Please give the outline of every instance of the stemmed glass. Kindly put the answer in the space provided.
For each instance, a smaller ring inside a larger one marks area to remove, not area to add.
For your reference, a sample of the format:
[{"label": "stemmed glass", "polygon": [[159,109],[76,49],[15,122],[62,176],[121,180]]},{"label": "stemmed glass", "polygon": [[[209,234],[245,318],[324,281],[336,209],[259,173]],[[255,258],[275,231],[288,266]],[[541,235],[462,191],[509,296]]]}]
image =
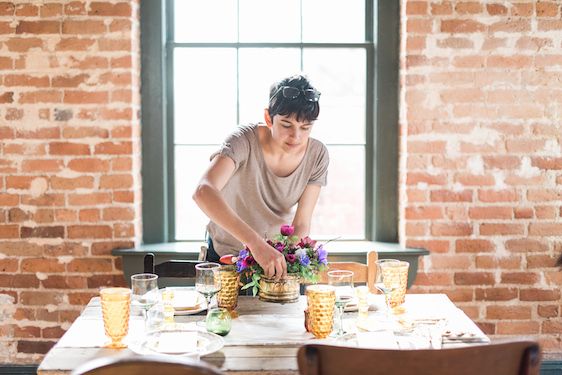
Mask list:
[{"label": "stemmed glass", "polygon": [[158,301],[160,296],[157,282],[158,276],[154,274],[146,273],[141,274],[136,274],[131,276],[131,285],[132,293],[131,298],[133,306],[137,306],[141,308],[143,312],[143,316],[145,323],[145,328],[147,327],[148,321],[148,312]]},{"label": "stemmed glass", "polygon": [[336,300],[335,304],[338,312],[339,320],[339,327],[335,337],[340,338],[346,334],[343,327],[343,319],[344,309],[348,302],[352,300],[354,295],[353,282],[353,277],[354,273],[352,271],[342,270],[334,270],[327,273],[329,284],[335,287],[336,296]]},{"label": "stemmed glass", "polygon": [[196,278],[195,285],[196,291],[200,293],[205,297],[207,305],[207,314],[209,314],[211,301],[212,297],[220,291],[221,289],[220,264],[208,262],[206,263],[196,264]]},{"label": "stemmed glass", "polygon": [[389,273],[385,271],[385,267],[387,267],[393,263],[398,263],[400,260],[392,259],[382,259],[375,262],[376,266],[376,270],[375,285],[376,289],[383,293],[385,299],[386,309],[386,315],[389,319],[391,310],[390,301],[390,297],[392,293],[400,287],[400,282],[394,277],[388,277]]}]

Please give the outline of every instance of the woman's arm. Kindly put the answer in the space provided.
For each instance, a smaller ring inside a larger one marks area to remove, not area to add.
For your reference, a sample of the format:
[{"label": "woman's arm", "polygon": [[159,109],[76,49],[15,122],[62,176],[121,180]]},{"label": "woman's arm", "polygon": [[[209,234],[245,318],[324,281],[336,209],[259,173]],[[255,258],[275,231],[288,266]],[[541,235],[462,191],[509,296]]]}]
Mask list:
[{"label": "woman's arm", "polygon": [[299,198],[297,209],[292,224],[295,229],[295,234],[300,238],[302,238],[309,235],[312,215],[316,205],[321,189],[321,185],[309,184],[306,187],[300,199]]},{"label": "woman's arm", "polygon": [[223,198],[220,192],[232,176],[235,170],[235,163],[231,158],[221,155],[217,155],[212,161],[210,166],[201,179],[193,195],[193,199],[205,214],[214,222],[250,248],[255,259],[263,267],[266,276],[280,278],[286,276],[286,263],[283,255],[267,244],[264,239],[260,236],[238,216],[226,202]]}]

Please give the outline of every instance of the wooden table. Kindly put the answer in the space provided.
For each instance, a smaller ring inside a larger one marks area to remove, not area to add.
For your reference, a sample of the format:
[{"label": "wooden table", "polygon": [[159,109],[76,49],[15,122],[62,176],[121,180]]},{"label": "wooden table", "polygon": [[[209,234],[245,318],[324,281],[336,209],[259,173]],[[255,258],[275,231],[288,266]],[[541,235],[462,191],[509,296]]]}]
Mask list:
[{"label": "wooden table", "polygon": [[[233,320],[232,330],[225,338],[225,344],[222,350],[202,357],[204,361],[211,363],[227,373],[246,374],[298,374],[296,355],[299,346],[308,343],[321,343],[336,344],[335,339],[318,340],[304,330],[304,316],[303,311],[306,304],[305,296],[297,303],[283,305],[263,302],[249,296],[240,296],[238,310],[240,316]],[[94,298],[68,331],[48,353],[38,368],[38,374],[66,374],[87,361],[98,357],[135,355],[130,349],[118,350],[105,349],[94,343],[96,335],[100,340],[101,322],[101,311],[98,298]],[[449,330],[460,329],[481,338],[483,342],[490,341],[475,324],[443,294],[408,295],[404,305],[406,313],[400,316],[399,320],[432,319],[436,317],[446,317]],[[374,319],[384,316],[381,296],[374,296],[374,305],[379,309],[370,313]],[[176,316],[176,322],[188,322],[204,319],[202,315]],[[344,318],[348,328],[353,331],[357,313],[346,313]],[[141,319],[136,319],[130,330],[130,334],[142,335],[142,323]],[[460,342],[442,342],[445,348],[468,344]],[[345,340],[345,345],[358,346],[356,339]],[[365,335],[378,334],[369,332],[361,335],[365,342]],[[374,339],[375,346],[381,343]]]}]

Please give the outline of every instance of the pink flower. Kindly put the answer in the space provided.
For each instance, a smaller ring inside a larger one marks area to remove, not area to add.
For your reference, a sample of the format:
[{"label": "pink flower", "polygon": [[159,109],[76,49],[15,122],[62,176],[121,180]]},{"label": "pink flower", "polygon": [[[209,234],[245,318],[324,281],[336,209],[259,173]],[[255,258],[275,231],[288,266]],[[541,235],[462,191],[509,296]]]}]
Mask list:
[{"label": "pink flower", "polygon": [[296,261],[296,256],[293,254],[287,254],[285,255],[287,262],[288,262],[292,264]]},{"label": "pink flower", "polygon": [[290,236],[294,234],[294,227],[286,224],[285,224],[281,226],[280,231],[283,236]]}]

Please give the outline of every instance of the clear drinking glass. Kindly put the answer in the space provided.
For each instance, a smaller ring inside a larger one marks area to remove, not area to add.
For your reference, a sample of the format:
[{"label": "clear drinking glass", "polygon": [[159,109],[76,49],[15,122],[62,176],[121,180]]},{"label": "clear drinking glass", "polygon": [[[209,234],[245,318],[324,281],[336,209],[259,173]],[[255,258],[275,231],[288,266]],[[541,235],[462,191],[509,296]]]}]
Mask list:
[{"label": "clear drinking glass", "polygon": [[158,276],[154,274],[146,273],[141,274],[136,274],[131,276],[131,288],[132,292],[131,299],[132,305],[141,308],[145,322],[145,329],[148,322],[148,311],[159,301],[160,295],[157,282]]},{"label": "clear drinking glass", "polygon": [[196,265],[196,278],[195,285],[196,291],[200,293],[205,297],[207,304],[207,316],[210,310],[212,297],[220,291],[221,289],[220,264],[209,262]]},{"label": "clear drinking glass", "polygon": [[338,313],[339,327],[335,336],[339,338],[346,334],[343,327],[343,319],[344,309],[348,302],[352,300],[355,294],[353,287],[353,277],[354,273],[352,271],[342,270],[334,270],[327,273],[329,284],[335,287],[336,299],[335,303]]},{"label": "clear drinking glass", "polygon": [[386,307],[386,314],[387,318],[390,317],[391,308],[390,303],[390,297],[392,293],[400,287],[400,283],[395,278],[385,277],[389,274],[385,272],[385,268],[392,264],[399,264],[401,261],[394,259],[380,259],[375,262],[376,266],[375,287],[384,295]]}]

